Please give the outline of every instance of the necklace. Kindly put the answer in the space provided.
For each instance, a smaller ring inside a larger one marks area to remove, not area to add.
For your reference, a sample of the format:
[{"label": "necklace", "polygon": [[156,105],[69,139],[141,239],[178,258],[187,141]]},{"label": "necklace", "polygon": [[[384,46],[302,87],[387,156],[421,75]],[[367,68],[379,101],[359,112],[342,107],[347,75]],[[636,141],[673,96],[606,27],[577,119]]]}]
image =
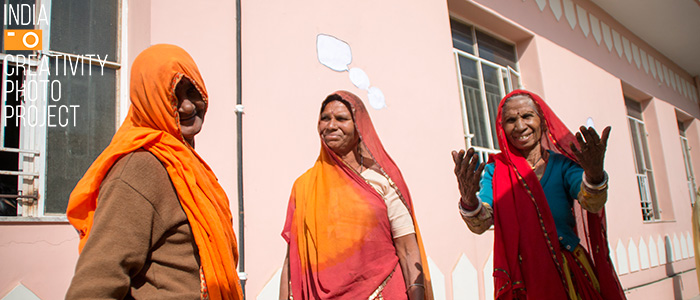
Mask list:
[{"label": "necklace", "polygon": [[360,159],[358,169],[359,169],[358,174],[362,173],[363,165],[364,156],[362,155],[361,146],[358,142],[357,149],[357,153],[360,157]]},{"label": "necklace", "polygon": [[360,153],[360,160],[359,169],[359,173],[362,173],[363,163],[364,155],[363,157]]},{"label": "necklace", "polygon": [[531,167],[532,170],[535,170],[537,167],[538,163],[542,160],[542,156],[540,156],[540,158],[536,161],[535,162]]}]

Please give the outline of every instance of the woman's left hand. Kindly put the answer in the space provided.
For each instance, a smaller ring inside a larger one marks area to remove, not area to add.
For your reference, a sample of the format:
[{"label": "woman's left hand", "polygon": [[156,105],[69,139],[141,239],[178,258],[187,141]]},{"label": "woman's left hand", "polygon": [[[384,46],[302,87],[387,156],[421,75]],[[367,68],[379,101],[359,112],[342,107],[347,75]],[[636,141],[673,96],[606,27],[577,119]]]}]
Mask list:
[{"label": "woman's left hand", "polygon": [[580,132],[575,133],[580,149],[577,149],[576,145],[572,142],[570,146],[574,154],[577,158],[586,175],[586,179],[589,183],[594,184],[601,183],[604,179],[604,158],[611,127],[609,126],[604,129],[602,133],[602,137],[600,137],[594,128],[590,127],[580,126]]},{"label": "woman's left hand", "polygon": [[423,300],[426,292],[425,281],[421,259],[420,249],[417,242],[417,235],[414,233],[406,235],[396,238],[393,240],[401,269],[409,300]]}]

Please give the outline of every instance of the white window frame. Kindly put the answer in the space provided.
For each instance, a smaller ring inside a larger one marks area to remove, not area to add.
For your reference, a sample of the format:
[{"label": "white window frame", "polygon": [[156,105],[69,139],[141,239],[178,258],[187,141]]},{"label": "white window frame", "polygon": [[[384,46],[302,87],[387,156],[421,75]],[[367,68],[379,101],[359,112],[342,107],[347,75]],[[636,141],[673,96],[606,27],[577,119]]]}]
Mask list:
[{"label": "white window frame", "polygon": [[[651,161],[647,161],[649,154],[646,126],[643,120],[634,117],[627,114],[628,124],[633,121],[638,129],[641,128],[643,132],[640,132],[639,138],[644,140],[638,141],[643,153],[637,153],[637,151],[633,149],[633,155],[638,186],[640,197],[640,204],[642,212],[642,217],[644,222],[653,222],[661,220],[661,211],[658,204],[658,198],[656,194],[656,190],[650,187],[650,180],[654,180]],[[635,143],[634,140],[636,135],[633,131],[633,127],[629,127],[632,146],[634,148]],[[641,159],[644,164],[643,168],[637,165],[638,158],[637,155],[642,155]],[[638,169],[643,169],[643,173],[638,173]]]},{"label": "white window frame", "polygon": [[691,205],[694,205],[697,200],[696,194],[697,188],[695,181],[694,175],[694,171],[692,165],[692,160],[690,154],[690,148],[688,140],[685,134],[685,130],[680,128],[679,129],[679,133],[681,144],[681,149],[683,153],[684,162],[686,174],[688,188]]},{"label": "white window frame", "polygon": [[[65,214],[45,213],[46,189],[47,126],[27,126],[20,128],[20,148],[10,148],[4,147],[4,133],[5,129],[4,106],[6,102],[5,83],[8,64],[18,64],[16,56],[3,53],[0,53],[0,59],[9,63],[3,63],[2,76],[2,95],[0,95],[0,105],[3,109],[0,113],[1,122],[0,135],[0,151],[19,153],[19,171],[0,170],[0,174],[13,175],[18,176],[18,194],[22,195],[17,202],[18,216],[0,216],[0,222],[67,222]],[[122,123],[126,115],[129,101],[128,84],[128,73],[119,62],[111,61],[105,61],[104,66],[117,71],[115,86],[117,92],[114,106],[118,107],[115,117],[115,122],[117,126]],[[42,56],[54,56],[59,55],[65,59],[90,61],[95,65],[100,65],[100,63],[82,55],[71,54],[50,50],[50,26],[40,21],[38,28],[42,30],[42,50],[38,52],[39,57],[25,62],[25,66],[35,71],[40,62]],[[122,62],[127,61],[127,15],[128,1],[121,0],[119,8],[119,31],[117,39],[119,58]],[[38,99],[35,103],[43,113],[45,118],[47,115],[47,96],[40,88]],[[50,20],[52,0],[36,0],[37,9],[42,5]],[[35,80],[48,80],[48,74],[42,72]],[[32,158],[34,162],[25,162],[24,156]],[[30,101],[24,101],[25,106]]]},{"label": "white window frame", "polygon": [[[459,87],[460,99],[465,142],[467,148],[474,148],[479,155],[481,162],[487,162],[490,154],[500,153],[494,146],[498,138],[492,135],[494,123],[490,118],[488,111],[488,107],[485,84],[483,73],[483,65],[489,66],[498,70],[498,77],[499,91],[502,96],[513,90],[513,87],[520,88],[521,84],[520,80],[521,76],[519,72],[509,66],[502,66],[494,63],[483,58],[479,57],[478,39],[476,37],[476,26],[469,25],[474,42],[473,49],[475,54],[471,54],[453,47],[453,51],[456,67]],[[480,99],[483,109],[480,113],[482,118],[486,121],[488,127],[486,139],[491,147],[486,147],[476,146],[472,144],[472,140],[475,136],[469,128],[469,117],[467,111],[467,106],[462,78],[461,67],[459,61],[460,57],[466,58],[476,62],[477,67],[480,95]],[[504,79],[507,81],[504,85]],[[494,35],[484,32],[485,34]]]},{"label": "white window frame", "polygon": [[[2,120],[0,131],[0,151],[19,153],[19,162],[18,171],[0,170],[0,174],[18,177],[18,191],[17,206],[18,216],[35,217],[42,215],[38,212],[43,210],[43,201],[40,201],[45,189],[46,125],[26,126],[30,123],[23,121],[20,125],[19,148],[5,147],[4,142],[6,125],[5,108],[7,97],[5,81],[7,77],[8,65],[15,66],[20,63],[17,56],[12,55],[0,54],[0,58],[3,62],[2,73],[2,94],[0,98],[2,109],[0,116]],[[46,96],[42,89],[38,89],[37,101],[23,101],[22,107],[25,112],[28,108],[34,106],[46,115]],[[37,58],[29,60],[22,60],[21,64],[28,70],[35,71],[40,62]],[[43,73],[35,80],[44,80],[48,78],[47,74]],[[5,218],[18,219],[14,216],[0,217],[0,221]],[[23,81],[28,79],[26,70]]]}]

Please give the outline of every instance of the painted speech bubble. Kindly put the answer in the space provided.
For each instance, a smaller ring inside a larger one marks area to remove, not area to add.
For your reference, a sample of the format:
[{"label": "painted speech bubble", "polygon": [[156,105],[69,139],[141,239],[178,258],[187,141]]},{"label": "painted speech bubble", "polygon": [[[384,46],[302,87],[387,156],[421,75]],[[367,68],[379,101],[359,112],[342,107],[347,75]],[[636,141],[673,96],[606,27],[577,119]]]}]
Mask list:
[{"label": "painted speech bubble", "polygon": [[347,43],[332,36],[323,34],[319,34],[317,37],[317,54],[320,63],[333,70],[341,72],[348,70],[348,66],[352,61],[352,55],[350,46]]}]

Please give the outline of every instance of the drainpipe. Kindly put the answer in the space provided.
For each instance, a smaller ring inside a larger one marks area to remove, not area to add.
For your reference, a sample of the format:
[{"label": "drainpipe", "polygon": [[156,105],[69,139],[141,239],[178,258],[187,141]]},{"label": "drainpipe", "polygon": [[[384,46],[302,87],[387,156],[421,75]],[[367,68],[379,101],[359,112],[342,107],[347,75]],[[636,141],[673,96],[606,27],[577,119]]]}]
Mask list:
[{"label": "drainpipe", "polygon": [[241,49],[241,0],[236,0],[236,76],[237,100],[235,109],[237,117],[237,176],[238,208],[239,230],[238,236],[239,254],[238,271],[241,285],[245,300],[245,284],[247,279],[245,271],[245,243],[244,212],[243,173],[242,120],[244,109],[242,102],[242,69],[241,64],[242,60]]}]

